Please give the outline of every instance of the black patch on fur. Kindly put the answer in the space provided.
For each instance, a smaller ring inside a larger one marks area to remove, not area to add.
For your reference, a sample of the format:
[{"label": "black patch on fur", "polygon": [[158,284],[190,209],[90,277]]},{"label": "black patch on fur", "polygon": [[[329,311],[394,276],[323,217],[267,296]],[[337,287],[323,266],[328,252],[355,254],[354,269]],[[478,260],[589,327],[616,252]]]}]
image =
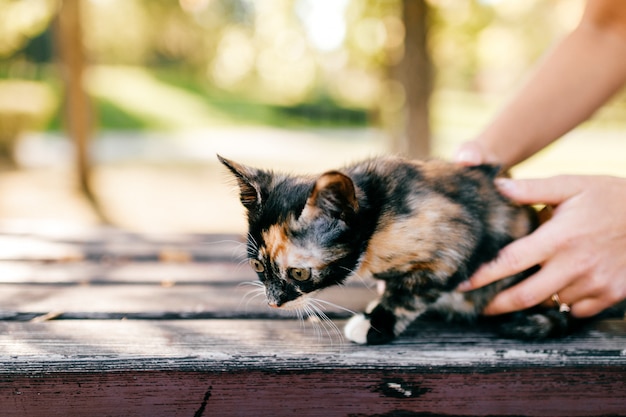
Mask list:
[{"label": "black patch on fur", "polygon": [[305,183],[289,178],[276,182],[271,190],[263,189],[262,194],[263,201],[261,209],[250,223],[250,226],[260,230],[268,230],[270,226],[285,221],[290,215],[294,215],[298,216],[302,211],[313,186],[313,182]]},{"label": "black patch on fur", "polygon": [[569,313],[562,313],[555,309],[536,307],[525,311],[512,313],[502,317],[502,321],[498,329],[498,333],[506,337],[525,340],[540,340],[550,338],[558,338],[563,337],[571,333],[574,328],[575,320]]},{"label": "black patch on fur", "polygon": [[370,320],[370,328],[367,334],[367,343],[371,345],[376,345],[388,343],[395,338],[394,329],[396,321],[395,315],[380,305],[379,305],[370,313],[364,316]]}]

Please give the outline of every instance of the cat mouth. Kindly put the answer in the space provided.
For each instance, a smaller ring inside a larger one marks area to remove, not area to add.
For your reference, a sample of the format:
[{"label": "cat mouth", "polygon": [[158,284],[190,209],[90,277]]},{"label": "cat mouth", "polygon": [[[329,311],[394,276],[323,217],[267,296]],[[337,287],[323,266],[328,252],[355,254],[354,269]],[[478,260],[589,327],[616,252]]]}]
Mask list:
[{"label": "cat mouth", "polygon": [[300,310],[304,308],[310,304],[308,298],[316,294],[318,291],[313,291],[315,292],[305,294],[293,300],[287,301],[279,305],[276,301],[270,300],[268,302],[268,306],[273,309],[277,309],[290,311],[295,310]]},{"label": "cat mouth", "polygon": [[270,301],[268,303],[269,307],[274,309],[287,310],[297,310],[301,308],[305,305],[307,304],[306,301],[299,298],[299,299],[288,301],[284,303],[279,305],[278,303]]}]

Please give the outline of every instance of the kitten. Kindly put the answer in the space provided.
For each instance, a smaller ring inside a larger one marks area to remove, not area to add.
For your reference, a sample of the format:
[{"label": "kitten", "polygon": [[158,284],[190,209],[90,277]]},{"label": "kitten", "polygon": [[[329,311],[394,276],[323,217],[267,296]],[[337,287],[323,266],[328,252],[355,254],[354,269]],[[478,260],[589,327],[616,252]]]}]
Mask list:
[{"label": "kitten", "polygon": [[[427,312],[436,312],[448,319],[475,319],[497,292],[528,276],[531,271],[504,279],[483,288],[465,293],[454,291],[458,284],[467,279],[482,263],[493,259],[503,246],[531,232],[538,224],[536,212],[530,207],[516,205],[498,193],[492,182],[500,170],[493,166],[462,167],[439,160],[413,161],[395,157],[380,157],[354,164],[338,171],[330,171],[317,176],[292,176],[245,166],[218,156],[219,160],[233,173],[239,185],[241,202],[247,211],[249,229],[247,249],[250,264],[263,284],[270,308],[300,308],[309,296],[324,288],[342,283],[352,274],[362,277],[368,276],[385,282],[385,292],[368,307],[365,313],[351,317],[345,328],[345,335],[354,342],[372,344],[387,343],[399,335],[417,318]],[[563,335],[569,328],[570,316],[555,309],[538,307],[525,312],[504,316],[500,330],[505,336],[534,339]]]}]

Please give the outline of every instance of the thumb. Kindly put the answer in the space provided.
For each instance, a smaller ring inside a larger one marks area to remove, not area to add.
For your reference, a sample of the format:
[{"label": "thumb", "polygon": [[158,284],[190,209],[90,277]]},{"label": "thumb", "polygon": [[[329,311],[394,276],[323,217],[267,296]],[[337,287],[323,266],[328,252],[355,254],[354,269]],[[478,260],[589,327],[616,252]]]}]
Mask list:
[{"label": "thumb", "polygon": [[454,155],[453,160],[457,163],[461,165],[468,166],[473,166],[483,164],[485,161],[481,147],[476,143],[471,141],[461,144],[460,146],[456,151]]},{"label": "thumb", "polygon": [[544,204],[557,205],[579,193],[585,188],[585,178],[578,176],[556,176],[543,179],[535,179],[515,180],[504,178],[497,178],[495,182],[500,192],[507,197],[521,204],[535,204],[540,203]]}]

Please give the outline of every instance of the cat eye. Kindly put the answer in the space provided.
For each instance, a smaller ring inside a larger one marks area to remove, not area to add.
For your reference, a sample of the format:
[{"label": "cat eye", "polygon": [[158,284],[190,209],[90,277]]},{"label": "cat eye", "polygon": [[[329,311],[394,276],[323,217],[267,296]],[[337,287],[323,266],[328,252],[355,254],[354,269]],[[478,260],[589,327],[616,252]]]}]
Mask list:
[{"label": "cat eye", "polygon": [[289,277],[295,280],[300,281],[304,281],[308,280],[311,276],[311,269],[309,268],[290,268],[289,267],[288,272]]},{"label": "cat eye", "polygon": [[249,262],[253,270],[258,273],[264,272],[265,268],[262,262],[256,259],[250,259]]}]

